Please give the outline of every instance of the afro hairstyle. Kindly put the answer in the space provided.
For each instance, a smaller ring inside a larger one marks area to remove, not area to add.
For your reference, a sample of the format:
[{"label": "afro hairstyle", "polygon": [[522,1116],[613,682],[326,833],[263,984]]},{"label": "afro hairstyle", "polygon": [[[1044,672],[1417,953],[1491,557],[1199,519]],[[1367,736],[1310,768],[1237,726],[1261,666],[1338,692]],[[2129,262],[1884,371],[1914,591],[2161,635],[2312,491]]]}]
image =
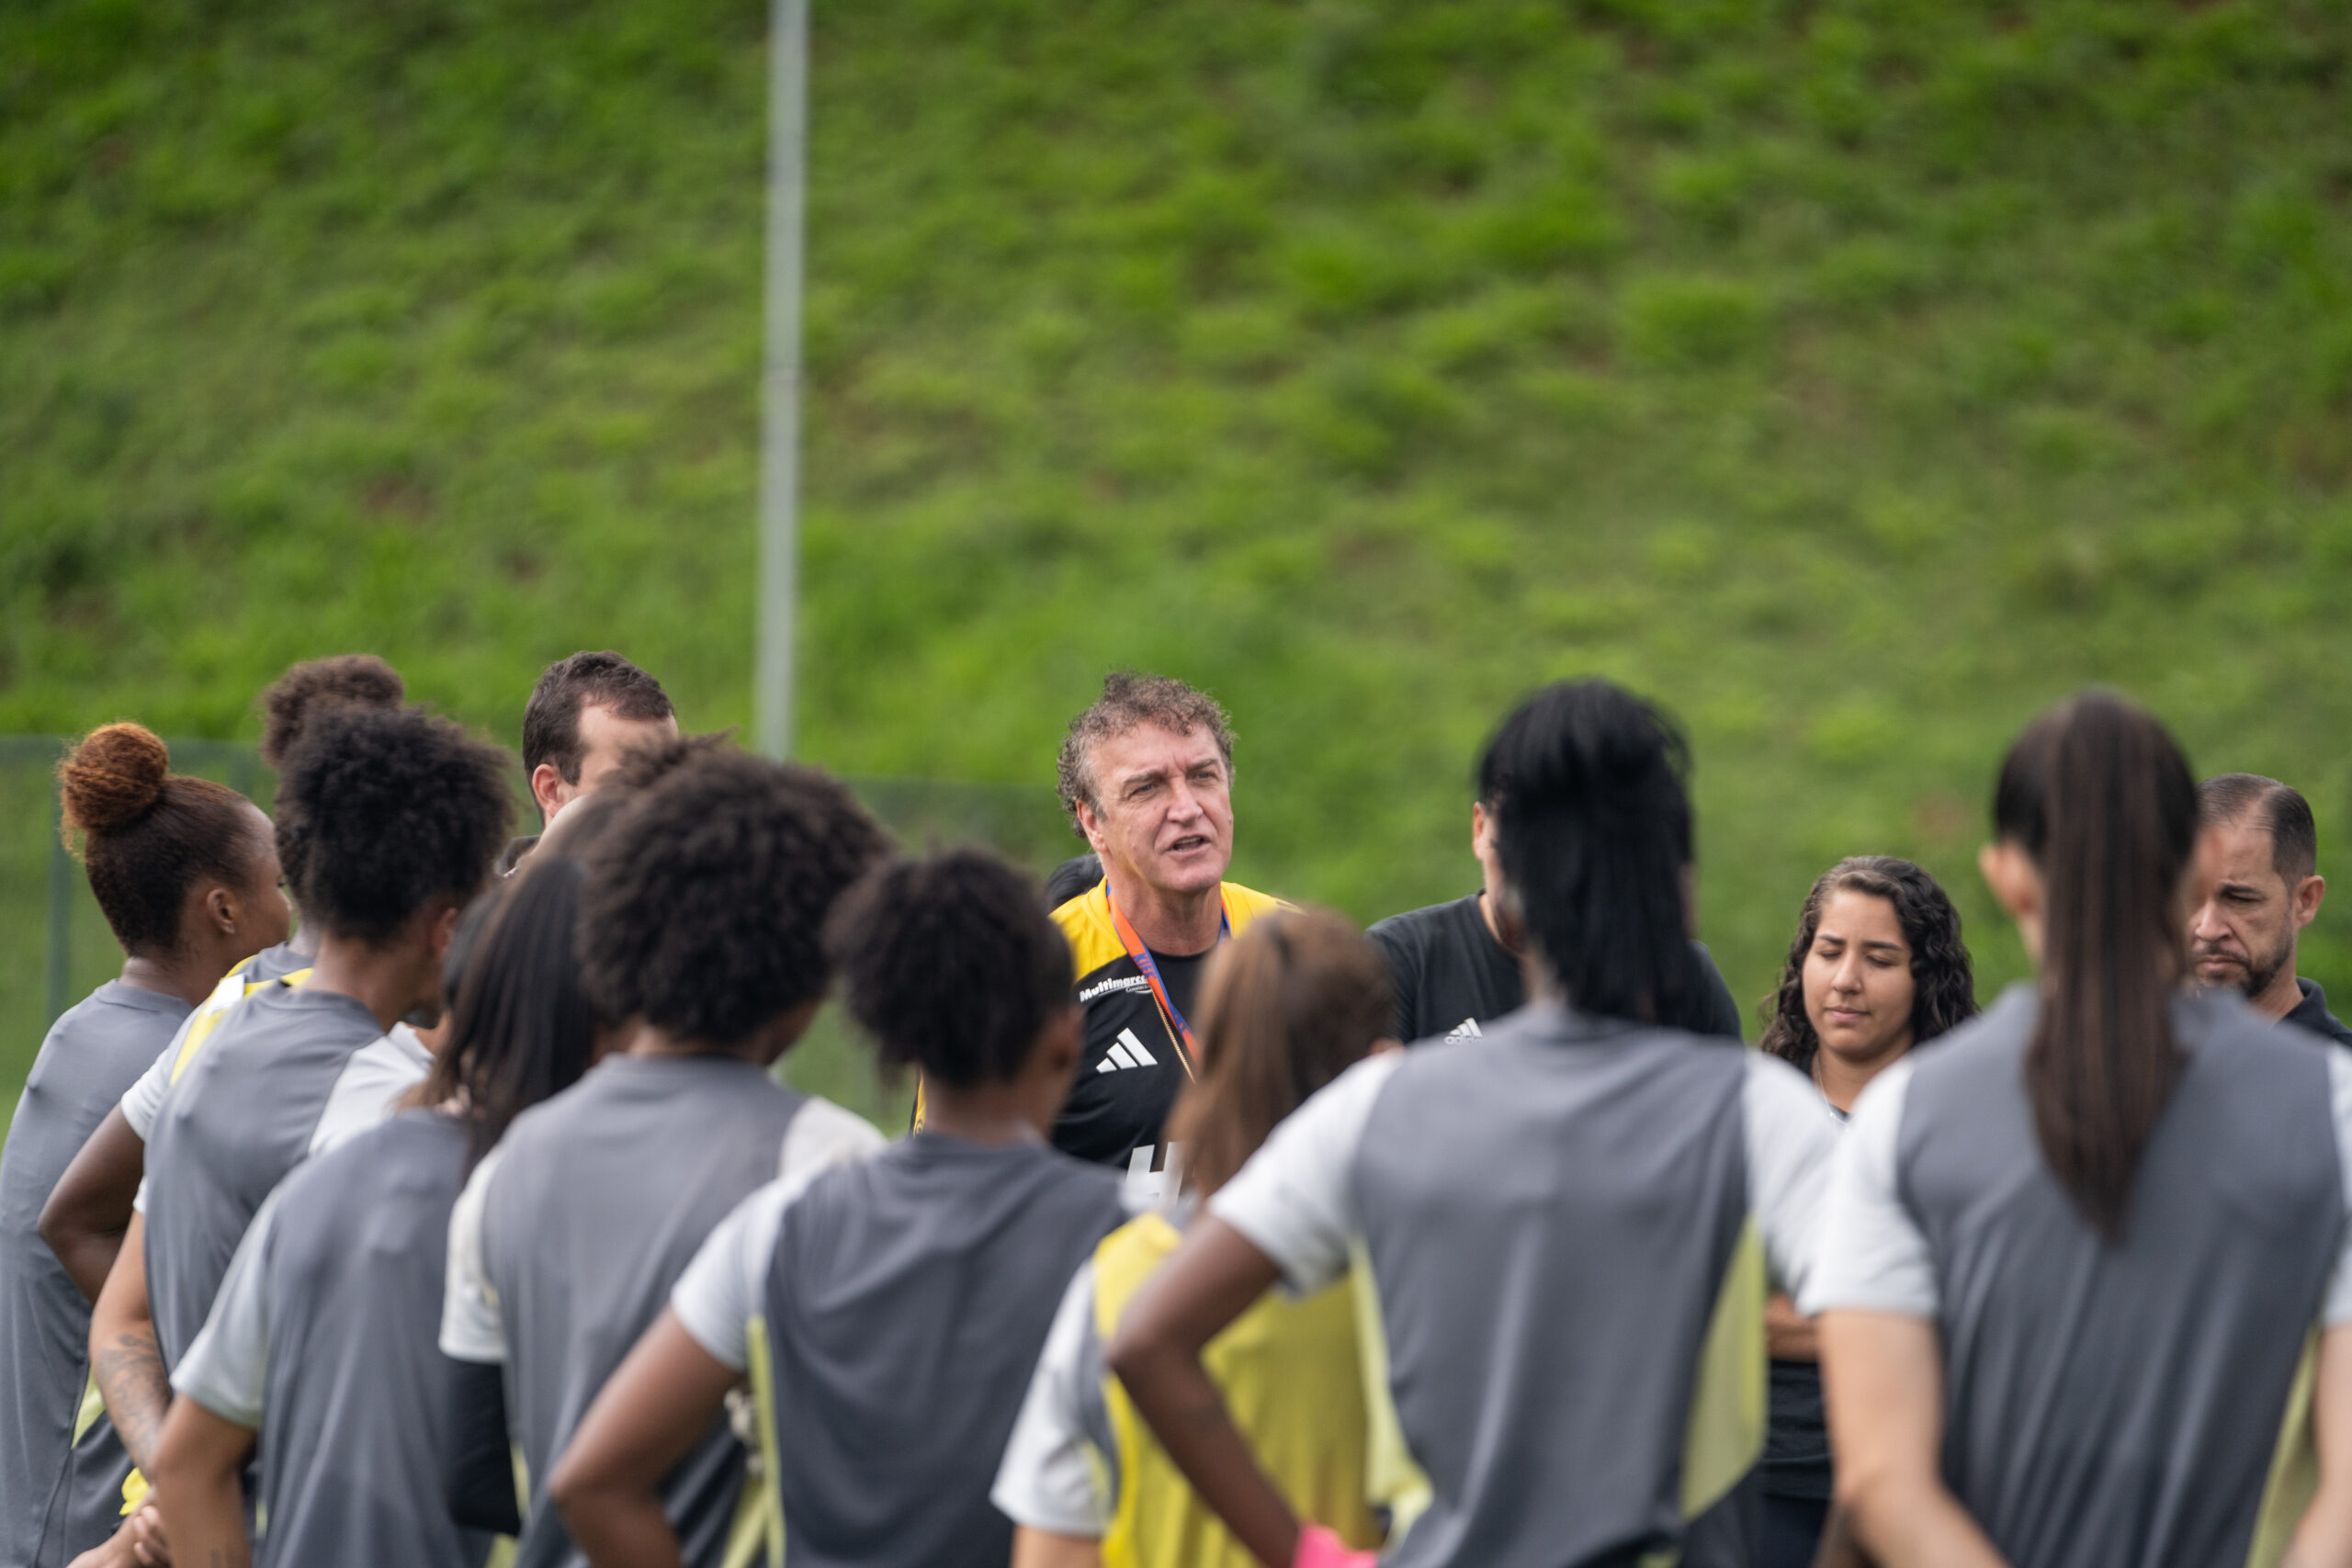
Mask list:
[{"label": "afro hairstyle", "polygon": [[628,806],[586,850],[581,942],[590,995],[607,1019],[639,1018],[673,1036],[723,1048],[739,1044],[788,1011],[822,998],[831,978],[821,934],[831,906],[888,850],[885,833],[844,785],[820,770],[764,760],[730,750],[694,757],[631,796]]},{"label": "afro hairstyle", "polygon": [[447,720],[418,711],[340,705],[311,716],[286,768],[277,829],[282,864],[303,867],[297,897],[305,914],[333,935],[379,945],[390,942],[416,912],[438,897],[467,903],[483,887],[514,817],[507,754]]},{"label": "afro hairstyle", "polygon": [[957,848],[927,859],[898,862],[876,873],[842,902],[829,931],[828,944],[844,977],[847,1010],[874,1040],[885,1067],[916,1066],[928,1077],[959,1089],[1017,1077],[1046,1024],[1071,1006],[1071,952],[1031,879],[987,852]]}]

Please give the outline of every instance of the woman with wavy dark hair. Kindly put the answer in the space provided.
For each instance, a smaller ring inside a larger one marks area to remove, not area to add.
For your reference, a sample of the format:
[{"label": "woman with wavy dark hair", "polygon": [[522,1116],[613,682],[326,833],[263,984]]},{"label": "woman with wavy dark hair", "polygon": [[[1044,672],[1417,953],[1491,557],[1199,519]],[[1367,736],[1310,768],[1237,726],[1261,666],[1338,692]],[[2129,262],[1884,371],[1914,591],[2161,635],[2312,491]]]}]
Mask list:
[{"label": "woman with wavy dark hair", "polygon": [[[1841,1119],[1871,1079],[1911,1050],[1975,1015],[1973,978],[1958,914],[1935,878],[1912,862],[1886,856],[1856,856],[1839,862],[1816,880],[1805,899],[1760,1044],[1807,1074]],[[1782,1295],[1772,1298],[1766,1325],[1770,1353],[1770,1423],[1761,1471],[1762,1529],[1758,1568],[1804,1568],[1812,1562],[1832,1493],[1832,1471],[1814,1328]]]},{"label": "woman with wavy dark hair", "polygon": [[2236,997],[2190,992],[2186,919],[2201,896],[2198,790],[2182,752],[2156,719],[2116,696],[2093,691],[2051,711],[2024,731],[2002,765],[1982,868],[1998,902],[2015,919],[2038,975],[1982,1016],[1881,1073],[1843,1134],[1804,1309],[1818,1314],[1840,1500],[1864,1549],[1881,1563],[2084,1568],[2352,1561],[2352,1054],[2273,1026]]}]

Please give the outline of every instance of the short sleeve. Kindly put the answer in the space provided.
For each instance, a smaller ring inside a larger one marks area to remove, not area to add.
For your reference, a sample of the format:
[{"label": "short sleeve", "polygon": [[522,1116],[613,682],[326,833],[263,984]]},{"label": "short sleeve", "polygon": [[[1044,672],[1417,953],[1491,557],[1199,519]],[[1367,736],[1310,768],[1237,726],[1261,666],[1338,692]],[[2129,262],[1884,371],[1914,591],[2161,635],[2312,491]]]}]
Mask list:
[{"label": "short sleeve", "polygon": [[1888,1068],[1864,1091],[1842,1134],[1831,1173],[1816,1262],[1800,1295],[1799,1308],[1808,1315],[1840,1309],[1883,1312],[1928,1319],[1938,1315],[1939,1300],[1928,1241],[1898,1195],[1897,1145],[1913,1063],[1907,1058]]},{"label": "short sleeve", "polygon": [[1781,1287],[1793,1295],[1801,1292],[1815,1256],[1822,1207],[1841,1126],[1813,1085],[1781,1058],[1758,1051],[1747,1053],[1744,1108],[1751,1206],[1763,1237],[1771,1273]]},{"label": "short sleeve", "polygon": [[437,1342],[443,1353],[456,1359],[481,1364],[503,1364],[507,1359],[504,1327],[496,1292],[489,1276],[483,1244],[483,1224],[490,1183],[503,1152],[494,1147],[477,1164],[454,1207],[449,1224],[443,1315]]},{"label": "short sleeve", "polygon": [[742,1201],[711,1233],[672,1290],[670,1303],[692,1338],[717,1359],[738,1373],[749,1370],[752,1325],[762,1314],[762,1298],[785,1211],[808,1183],[779,1180],[765,1185]]},{"label": "short sleeve", "polygon": [[203,1013],[201,1009],[184,1021],[167,1046],[122,1096],[119,1106],[131,1131],[143,1142],[147,1140],[171,1080],[171,1072],[187,1033],[189,1024]]},{"label": "short sleeve", "polygon": [[1388,1078],[1405,1064],[1406,1054],[1392,1052],[1371,1057],[1352,1066],[1283,1120],[1238,1174],[1209,1200],[1209,1213],[1238,1231],[1278,1267],[1293,1292],[1305,1296],[1328,1286],[1344,1272],[1361,1226],[1352,1203],[1352,1171],[1371,1112]]},{"label": "short sleeve", "polygon": [[1102,1454],[1088,1435],[1087,1401],[1097,1400],[1106,1373],[1100,1340],[1094,1330],[1095,1277],[1091,1262],[1081,1267],[1064,1294],[1018,1416],[989,1499],[1016,1525],[1073,1538],[1099,1538],[1107,1530],[1114,1501],[1101,1483],[1115,1456]]},{"label": "short sleeve", "polygon": [[797,1190],[828,1168],[865,1160],[888,1146],[885,1137],[867,1120],[824,1099],[811,1097],[788,1122],[779,1153],[778,1179]]},{"label": "short sleeve", "polygon": [[266,1262],[277,1207],[275,1192],[264,1203],[240,1242],[204,1325],[173,1372],[173,1389],[225,1421],[253,1430],[261,1429],[266,1401],[268,1358],[268,1317],[266,1282]]},{"label": "short sleeve", "polygon": [[[2347,1212],[2352,1212],[2352,1051],[2332,1047],[2325,1052],[2329,1073],[2331,1107],[2337,1142],[2339,1166]],[[2346,1224],[2329,1278],[2323,1314],[2323,1325],[2331,1327],[2352,1321],[2352,1224]]]},{"label": "short sleeve", "polygon": [[312,1158],[393,1114],[401,1097],[428,1076],[431,1057],[408,1025],[400,1022],[385,1037],[352,1054],[331,1089],[328,1101],[313,1129],[307,1153]]}]

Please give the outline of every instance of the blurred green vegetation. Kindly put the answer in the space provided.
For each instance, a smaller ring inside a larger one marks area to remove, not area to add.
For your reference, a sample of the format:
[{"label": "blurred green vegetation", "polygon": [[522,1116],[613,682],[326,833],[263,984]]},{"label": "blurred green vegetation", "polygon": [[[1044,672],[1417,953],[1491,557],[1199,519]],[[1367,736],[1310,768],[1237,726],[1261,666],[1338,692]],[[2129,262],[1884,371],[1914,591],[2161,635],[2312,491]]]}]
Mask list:
[{"label": "blurred green vegetation", "polygon": [[[2254,769],[2301,784],[2352,879],[2345,570],[2352,557],[2352,8],[2340,0],[2170,5],[2150,0],[819,0],[815,22],[802,750],[858,773],[1043,783],[1062,726],[1112,664],[1166,669],[1214,689],[1236,716],[1240,879],[1369,918],[1468,888],[1466,774],[1479,739],[1516,694],[1550,676],[1603,671],[1676,708],[1696,742],[1703,930],[1743,998],[1766,991],[1809,878],[1844,852],[1913,854],[1952,885],[1989,987],[2019,968],[1970,863],[1997,752],[2035,707],[2085,681],[2110,682],[2154,705],[2206,770]],[[661,673],[697,727],[748,718],[764,79],[761,0],[16,0],[0,33],[0,729],[66,730],[127,714],[169,732],[250,736],[252,694],[291,659],[362,647],[392,658],[422,696],[509,737],[538,666],[579,646],[619,646]],[[2304,970],[2352,994],[2352,888],[2310,934]],[[37,954],[16,945],[6,986],[38,985]]]}]

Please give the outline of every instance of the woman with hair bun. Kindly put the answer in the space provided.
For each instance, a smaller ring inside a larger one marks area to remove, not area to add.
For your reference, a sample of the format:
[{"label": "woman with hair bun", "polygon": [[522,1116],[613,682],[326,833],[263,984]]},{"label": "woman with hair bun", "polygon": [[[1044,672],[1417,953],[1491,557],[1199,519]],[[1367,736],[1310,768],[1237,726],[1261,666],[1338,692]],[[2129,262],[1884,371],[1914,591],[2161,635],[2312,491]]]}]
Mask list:
[{"label": "woman with hair bun", "polygon": [[[1973,972],[1957,912],[1932,875],[1908,860],[1871,855],[1843,859],[1816,879],[1805,899],[1760,1044],[1806,1074],[1841,1121],[1871,1081],[1913,1049],[1975,1016]],[[1770,1355],[1770,1424],[1761,1471],[1762,1528],[1757,1568],[1807,1568],[1814,1559],[1831,1495],[1833,1478],[1814,1325],[1797,1314],[1786,1295],[1775,1295],[1768,1307],[1766,1325]]]},{"label": "woman with hair bun", "polygon": [[137,724],[115,723],[90,733],[61,761],[58,773],[68,845],[77,845],[93,894],[125,954],[120,972],[52,1024],[29,1075],[0,1156],[0,1562],[52,1567],[108,1541],[122,1519],[131,1466],[106,1417],[78,1423],[88,1375],[89,1301],[38,1232],[37,1220],[56,1179],[95,1128],[167,1045],[180,1024],[232,965],[287,938],[289,919],[269,818],[240,795],[210,781],[171,773],[165,743]]},{"label": "woman with hair bun", "polygon": [[2042,716],[2014,743],[2000,771],[1982,869],[1998,903],[2015,919],[2038,976],[1935,1045],[1889,1066],[1861,1098],[1839,1145],[1815,1270],[1798,1302],[1819,1324],[1838,1487],[1860,1544],[1880,1563],[2085,1568],[2352,1562],[2352,1055],[2258,1016],[2236,996],[2188,992],[2188,916],[2203,896],[2198,791],[2185,757],[2157,720],[2115,695],[2092,691]]}]

